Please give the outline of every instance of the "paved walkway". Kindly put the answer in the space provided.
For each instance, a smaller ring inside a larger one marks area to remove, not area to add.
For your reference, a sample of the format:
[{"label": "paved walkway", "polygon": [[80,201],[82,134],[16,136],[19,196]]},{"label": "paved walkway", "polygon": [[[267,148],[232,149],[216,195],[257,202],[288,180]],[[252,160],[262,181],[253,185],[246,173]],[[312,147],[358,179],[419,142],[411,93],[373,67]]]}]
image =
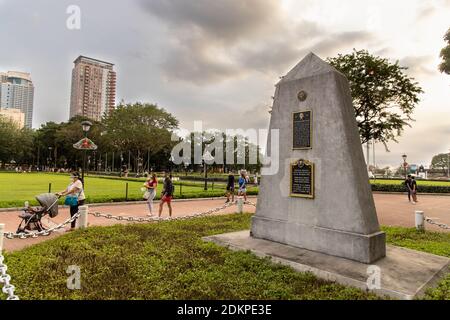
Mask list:
[{"label": "paved walkway", "polygon": [[[380,194],[374,194],[375,201],[380,224],[388,226],[395,226],[414,227],[414,214],[415,210],[423,210],[427,216],[436,220],[436,221],[450,225],[450,197],[444,196],[428,196],[424,195],[420,196],[418,204],[413,205],[408,202],[406,196],[402,195]],[[176,202],[173,203],[173,216],[181,216],[206,211],[224,204],[224,199],[216,199],[214,200],[200,200]],[[90,212],[110,213],[114,215],[133,216],[145,216],[148,212],[147,204],[129,204],[127,205],[108,205],[90,208]],[[4,239],[4,250],[9,251],[18,250],[30,245],[50,239],[64,233],[64,230],[55,233],[48,237],[42,237],[35,239],[29,239],[25,240],[17,239],[12,240]],[[18,216],[20,212],[5,212],[0,214],[0,222],[6,225],[6,232],[15,232],[20,221]],[[120,223],[125,224],[130,222],[122,222],[96,217],[89,215],[89,225],[103,226],[107,226]],[[68,209],[60,209],[59,215],[50,221],[45,217],[42,222],[46,225],[58,224],[68,219],[69,215]],[[222,211],[218,214],[228,214],[236,212],[236,205]],[[256,208],[246,205],[243,209],[247,212],[254,212]],[[445,231],[434,226],[427,224],[427,229],[437,231]],[[168,216],[168,208],[164,206],[163,216]],[[250,201],[256,202],[256,198],[249,197]],[[155,213],[158,205],[155,203]]]}]

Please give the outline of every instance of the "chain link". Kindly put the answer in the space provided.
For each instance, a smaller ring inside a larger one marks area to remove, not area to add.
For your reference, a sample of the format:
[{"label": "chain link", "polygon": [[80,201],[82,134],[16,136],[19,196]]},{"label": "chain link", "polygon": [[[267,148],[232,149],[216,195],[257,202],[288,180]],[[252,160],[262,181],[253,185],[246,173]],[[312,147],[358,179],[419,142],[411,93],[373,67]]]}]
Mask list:
[{"label": "chain link", "polygon": [[244,204],[256,207],[257,205],[254,203],[249,201],[245,201]]},{"label": "chain link", "polygon": [[17,233],[11,233],[13,232],[5,233],[4,236],[8,239],[22,239],[37,238],[41,236],[48,236],[54,232],[63,228],[67,225],[72,223],[74,221],[79,218],[81,212],[79,212],[66,221],[52,228],[40,231],[41,232]]},{"label": "chain link", "polygon": [[440,228],[448,230],[450,229],[450,226],[447,225],[443,223],[439,223],[434,221],[430,218],[426,217],[425,220],[428,223],[432,225],[434,225]]},{"label": "chain link", "polygon": [[152,222],[168,221],[187,220],[189,219],[203,217],[211,215],[223,210],[236,204],[235,202],[233,203],[227,203],[219,207],[214,208],[204,212],[191,214],[186,216],[174,217],[163,218],[159,217],[144,217],[120,216],[116,216],[111,214],[99,213],[101,212],[88,213],[91,215],[98,218],[104,218],[110,220],[124,221],[131,222],[145,223]]},{"label": "chain link", "polygon": [[114,219],[118,221],[139,222],[139,223],[150,222],[169,221],[184,220],[201,217],[211,215],[215,213],[223,210],[235,204],[233,203],[229,203],[224,205],[204,212],[191,214],[186,216],[161,218],[159,217],[134,217],[116,216],[109,214],[103,214],[98,212],[94,213],[89,213],[97,217],[102,217],[108,219]]},{"label": "chain link", "polygon": [[15,286],[14,286],[10,283],[11,279],[11,276],[7,274],[8,267],[7,266],[4,262],[5,258],[0,252],[0,283],[3,284],[2,291],[3,293],[7,295],[7,300],[19,300],[18,296],[14,294],[15,290]]}]

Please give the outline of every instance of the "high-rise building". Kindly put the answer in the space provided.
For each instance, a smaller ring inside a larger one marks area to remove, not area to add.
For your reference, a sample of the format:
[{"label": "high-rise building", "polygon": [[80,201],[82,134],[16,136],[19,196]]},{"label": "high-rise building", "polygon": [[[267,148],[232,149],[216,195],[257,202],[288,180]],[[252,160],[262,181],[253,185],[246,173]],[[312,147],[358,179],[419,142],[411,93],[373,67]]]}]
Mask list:
[{"label": "high-rise building", "polygon": [[0,109],[0,117],[4,117],[4,118],[9,120],[16,124],[19,129],[21,129],[25,127],[25,114],[19,109],[12,109],[8,108],[10,109]]},{"label": "high-rise building", "polygon": [[107,115],[115,106],[116,82],[116,72],[113,70],[114,64],[82,56],[79,56],[74,62],[74,67],[72,73],[71,102],[70,107],[70,118],[77,115],[82,115],[94,120],[100,121],[104,115]]},{"label": "high-rise building", "polygon": [[25,127],[32,128],[34,92],[34,87],[29,73],[10,71],[6,73],[0,73],[0,109],[19,109],[24,115]]}]

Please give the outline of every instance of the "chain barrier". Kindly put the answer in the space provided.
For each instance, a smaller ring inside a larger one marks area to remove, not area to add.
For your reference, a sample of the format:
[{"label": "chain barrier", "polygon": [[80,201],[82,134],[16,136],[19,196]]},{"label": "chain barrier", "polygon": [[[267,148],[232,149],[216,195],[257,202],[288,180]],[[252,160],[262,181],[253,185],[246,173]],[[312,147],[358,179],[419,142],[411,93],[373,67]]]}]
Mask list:
[{"label": "chain barrier", "polygon": [[258,206],[254,203],[249,201],[245,201],[244,204],[246,205],[248,205],[256,207]]},{"label": "chain barrier", "polygon": [[430,218],[426,217],[425,220],[428,223],[432,225],[434,225],[440,228],[448,230],[450,229],[450,226],[447,225],[443,223],[439,223],[435,221],[434,221]]},{"label": "chain barrier", "polygon": [[3,284],[2,291],[3,293],[7,295],[7,300],[19,300],[19,297],[14,293],[15,291],[15,286],[14,286],[10,283],[11,279],[11,276],[7,274],[8,267],[7,266],[4,262],[4,257],[0,252],[0,284]]},{"label": "chain barrier", "polygon": [[97,212],[91,213],[88,214],[98,218],[105,218],[111,220],[144,223],[153,222],[168,221],[187,220],[189,219],[203,217],[211,215],[223,210],[236,204],[235,202],[233,203],[227,203],[223,205],[209,210],[204,212],[187,215],[186,216],[174,217],[160,218],[162,217],[143,217],[123,216],[119,216]]},{"label": "chain barrier", "polygon": [[48,236],[54,232],[63,228],[67,225],[72,223],[74,221],[79,218],[81,212],[79,212],[73,216],[69,219],[62,223],[52,228],[44,230],[39,232],[19,233],[11,233],[13,232],[5,233],[4,236],[8,239],[22,239],[37,238],[41,236]]}]

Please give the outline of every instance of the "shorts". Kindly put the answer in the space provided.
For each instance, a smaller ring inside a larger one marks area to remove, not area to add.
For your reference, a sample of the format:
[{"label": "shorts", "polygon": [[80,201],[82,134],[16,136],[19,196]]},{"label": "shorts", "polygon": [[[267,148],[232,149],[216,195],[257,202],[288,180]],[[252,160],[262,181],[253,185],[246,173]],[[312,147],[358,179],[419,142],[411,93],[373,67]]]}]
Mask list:
[{"label": "shorts", "polygon": [[164,195],[161,199],[162,203],[171,203],[173,197],[171,196]]},{"label": "shorts", "polygon": [[235,191],[235,187],[230,185],[228,185],[226,189],[227,191],[234,192]]},{"label": "shorts", "polygon": [[247,189],[245,188],[240,188],[239,190],[239,194],[240,193],[246,194],[247,193]]}]

